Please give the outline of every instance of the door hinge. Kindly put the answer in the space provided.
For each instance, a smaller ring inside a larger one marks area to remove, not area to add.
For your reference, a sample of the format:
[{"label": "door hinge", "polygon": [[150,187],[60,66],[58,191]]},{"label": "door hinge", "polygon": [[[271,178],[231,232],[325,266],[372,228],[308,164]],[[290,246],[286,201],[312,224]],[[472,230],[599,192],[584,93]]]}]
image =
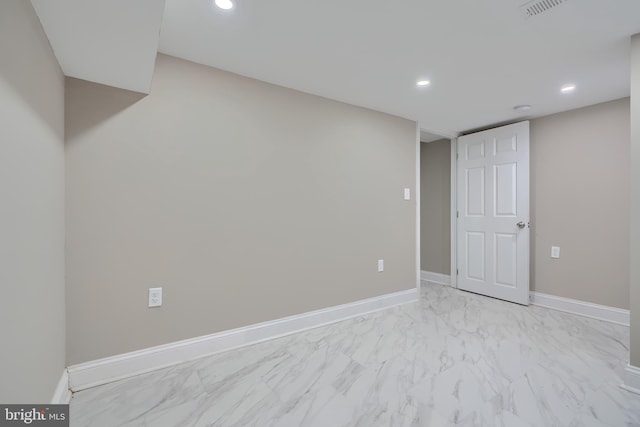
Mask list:
[{"label": "door hinge", "polygon": [[456,218],[459,218],[459,211],[457,211],[456,214]]},{"label": "door hinge", "polygon": [[459,271],[460,270],[456,269],[456,275],[459,275]]},{"label": "door hinge", "polygon": [[456,159],[460,158],[459,157],[459,153],[456,152]]}]

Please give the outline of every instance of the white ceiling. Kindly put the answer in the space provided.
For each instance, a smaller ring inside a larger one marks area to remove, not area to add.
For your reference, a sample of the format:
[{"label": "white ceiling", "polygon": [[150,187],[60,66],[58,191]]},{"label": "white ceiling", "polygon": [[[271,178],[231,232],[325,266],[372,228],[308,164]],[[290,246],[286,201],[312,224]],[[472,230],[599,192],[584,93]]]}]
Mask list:
[{"label": "white ceiling", "polygon": [[33,5],[65,75],[108,85],[145,93],[149,92],[158,46],[158,41],[164,6],[164,0],[32,0]]},{"label": "white ceiling", "polygon": [[[447,136],[497,123],[539,116],[629,96],[629,36],[640,31],[640,0],[571,0],[536,17],[526,19],[518,8],[525,0],[349,0],[302,1],[298,0],[237,0],[233,11],[221,11],[208,0],[167,0],[160,39],[160,52],[287,87],[416,120],[431,133]],[[576,92],[567,95],[559,93],[560,86],[569,82],[577,84]],[[418,78],[429,78],[432,82],[429,88],[419,89],[414,85]],[[519,104],[531,104],[533,109],[526,113],[517,113],[511,108]]]},{"label": "white ceiling", "polygon": [[[629,96],[629,36],[640,31],[640,0],[571,0],[536,17],[526,19],[519,9],[524,0],[312,0],[235,0],[236,6],[231,12],[216,8],[211,0],[32,0],[65,75],[141,92],[149,92],[159,35],[160,52],[283,86],[412,119],[431,134],[450,137],[477,128],[539,116]],[[577,89],[573,94],[561,94],[559,90],[564,83],[576,83]],[[433,83],[427,88],[416,88],[415,81],[426,77]],[[531,111],[517,113],[512,106],[531,103]]]}]

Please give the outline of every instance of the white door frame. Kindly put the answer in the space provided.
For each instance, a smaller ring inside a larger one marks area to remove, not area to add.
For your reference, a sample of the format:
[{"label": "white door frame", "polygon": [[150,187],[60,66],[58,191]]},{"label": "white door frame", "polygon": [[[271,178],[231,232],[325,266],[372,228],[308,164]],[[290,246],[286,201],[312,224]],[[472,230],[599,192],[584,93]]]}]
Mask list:
[{"label": "white door frame", "polygon": [[416,122],[416,175],[415,194],[414,198],[416,205],[416,281],[416,285],[418,292],[418,296],[420,295],[421,281],[421,189],[420,185],[421,179],[421,129],[419,123]]},{"label": "white door frame", "polygon": [[451,278],[450,282],[452,287],[457,288],[457,234],[457,138],[451,138],[451,156],[450,160],[451,164],[451,179],[450,212],[451,216],[450,223],[451,243],[450,241],[451,257],[451,270],[450,272]]}]

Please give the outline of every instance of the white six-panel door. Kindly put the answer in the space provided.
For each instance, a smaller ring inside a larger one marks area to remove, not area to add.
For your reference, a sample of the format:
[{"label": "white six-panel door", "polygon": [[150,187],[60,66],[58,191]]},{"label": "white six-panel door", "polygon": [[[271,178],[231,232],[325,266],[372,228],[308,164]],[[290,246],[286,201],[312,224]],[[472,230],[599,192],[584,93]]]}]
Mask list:
[{"label": "white six-panel door", "polygon": [[461,289],[522,304],[529,304],[529,121],[514,124],[469,135],[458,138],[457,173],[457,286]]}]

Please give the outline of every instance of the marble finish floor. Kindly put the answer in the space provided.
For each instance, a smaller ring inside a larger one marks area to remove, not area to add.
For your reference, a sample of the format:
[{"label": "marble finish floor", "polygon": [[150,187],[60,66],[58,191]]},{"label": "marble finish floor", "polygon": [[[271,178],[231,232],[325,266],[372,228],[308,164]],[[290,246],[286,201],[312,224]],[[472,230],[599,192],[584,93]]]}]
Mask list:
[{"label": "marble finish floor", "polygon": [[300,333],[216,355],[76,393],[71,402],[71,427],[193,426],[286,427],[391,426],[640,426],[640,397],[619,388],[628,355],[629,328],[534,306],[528,308],[436,285],[425,284],[418,301]]}]

